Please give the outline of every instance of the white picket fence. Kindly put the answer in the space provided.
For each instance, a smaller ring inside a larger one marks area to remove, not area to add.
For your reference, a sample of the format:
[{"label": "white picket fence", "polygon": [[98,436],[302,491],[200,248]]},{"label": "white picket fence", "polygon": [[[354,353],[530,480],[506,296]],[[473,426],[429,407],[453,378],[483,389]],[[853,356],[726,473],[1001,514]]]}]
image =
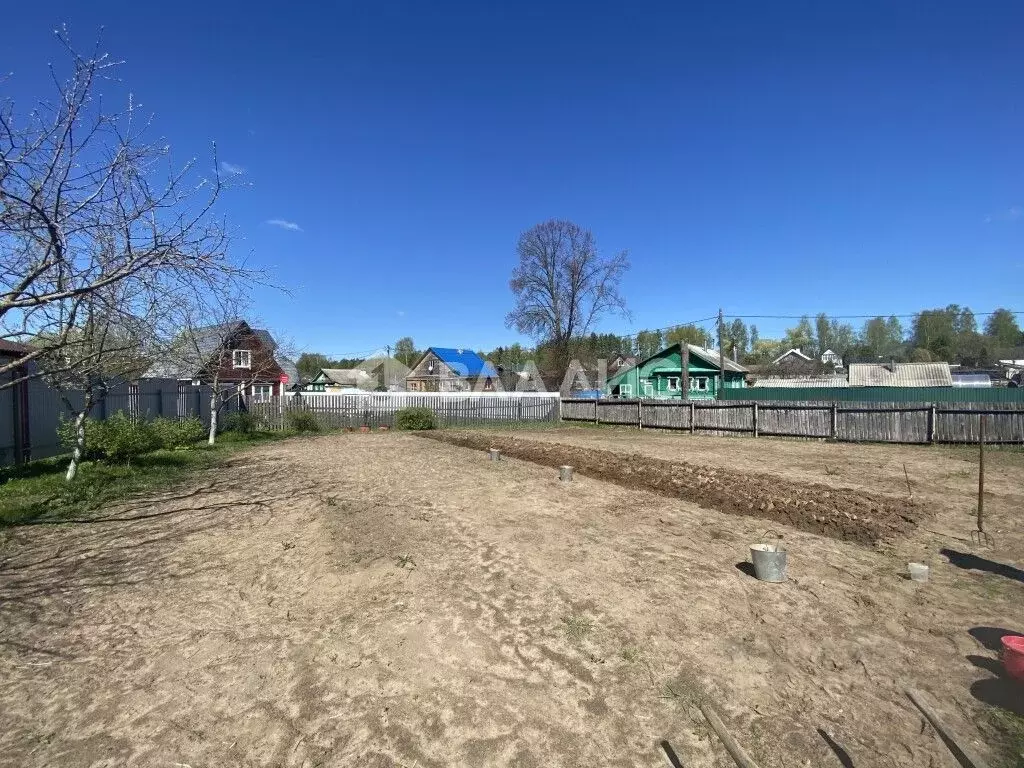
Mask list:
[{"label": "white picket fence", "polygon": [[441,427],[481,423],[556,422],[560,420],[560,397],[558,392],[506,392],[454,393],[432,392],[421,393],[401,392],[380,393],[293,393],[252,404],[251,412],[264,427],[277,430],[289,427],[289,412],[304,410],[315,413],[322,427],[332,429],[387,426],[393,426],[395,413],[403,408],[420,407],[431,409]]}]

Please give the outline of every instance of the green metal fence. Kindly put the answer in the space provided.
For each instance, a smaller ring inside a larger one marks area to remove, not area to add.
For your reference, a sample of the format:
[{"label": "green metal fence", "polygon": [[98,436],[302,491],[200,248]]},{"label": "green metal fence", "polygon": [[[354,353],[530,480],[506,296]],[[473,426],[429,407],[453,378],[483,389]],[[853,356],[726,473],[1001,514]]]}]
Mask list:
[{"label": "green metal fence", "polygon": [[765,401],[807,401],[885,403],[995,403],[1024,404],[1024,388],[917,387],[763,387],[753,387],[741,389],[725,389],[722,393],[724,400]]}]

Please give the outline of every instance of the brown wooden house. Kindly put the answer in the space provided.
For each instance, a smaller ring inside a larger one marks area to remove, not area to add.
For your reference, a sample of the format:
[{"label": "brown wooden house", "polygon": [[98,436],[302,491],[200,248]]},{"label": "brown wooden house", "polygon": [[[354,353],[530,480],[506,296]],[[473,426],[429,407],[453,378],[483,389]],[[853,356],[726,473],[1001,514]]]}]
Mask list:
[{"label": "brown wooden house", "polygon": [[260,401],[283,395],[290,382],[298,380],[297,369],[292,361],[279,355],[276,342],[267,330],[251,328],[243,319],[200,328],[186,337],[179,338],[169,358],[158,362],[148,370],[145,377],[172,378],[206,384],[212,383],[216,379],[220,384],[238,386],[246,400]]}]

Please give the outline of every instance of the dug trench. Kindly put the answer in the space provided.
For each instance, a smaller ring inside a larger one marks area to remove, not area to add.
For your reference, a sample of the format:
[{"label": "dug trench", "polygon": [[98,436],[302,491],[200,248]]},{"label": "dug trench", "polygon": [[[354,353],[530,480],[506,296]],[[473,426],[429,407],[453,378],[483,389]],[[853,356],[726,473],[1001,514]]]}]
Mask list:
[{"label": "dug trench", "polygon": [[440,430],[418,433],[424,437],[467,448],[484,450],[495,448],[507,456],[551,467],[571,464],[577,473],[628,487],[651,491],[730,514],[754,516],[809,532],[866,545],[894,539],[909,533],[923,516],[923,510],[911,500],[820,484],[800,484],[767,474],[738,472],[720,467],[699,466],[682,461],[670,461],[636,453],[630,454],[472,431]]}]

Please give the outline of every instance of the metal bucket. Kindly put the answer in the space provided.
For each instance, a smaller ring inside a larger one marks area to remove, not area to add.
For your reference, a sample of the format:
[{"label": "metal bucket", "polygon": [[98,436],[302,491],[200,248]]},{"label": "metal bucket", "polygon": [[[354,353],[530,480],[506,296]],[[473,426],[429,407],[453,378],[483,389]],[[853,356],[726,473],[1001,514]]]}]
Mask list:
[{"label": "metal bucket", "polygon": [[573,475],[573,467],[568,465],[563,465],[559,467],[560,471],[559,476],[560,481],[564,482],[568,482],[572,481]]},{"label": "metal bucket", "polygon": [[501,451],[498,449],[491,448],[493,449],[489,449],[489,455],[491,461],[500,461],[501,457]]},{"label": "metal bucket", "polygon": [[757,579],[766,582],[782,582],[786,580],[787,551],[782,545],[774,543],[761,543],[750,546],[751,558]]}]

